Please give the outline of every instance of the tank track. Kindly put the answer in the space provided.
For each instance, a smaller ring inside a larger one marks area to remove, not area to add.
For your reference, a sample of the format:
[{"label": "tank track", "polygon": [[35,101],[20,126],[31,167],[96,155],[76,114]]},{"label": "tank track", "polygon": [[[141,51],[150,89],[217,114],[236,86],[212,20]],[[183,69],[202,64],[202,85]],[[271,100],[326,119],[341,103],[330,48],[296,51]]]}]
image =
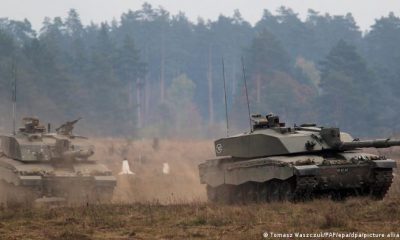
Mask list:
[{"label": "tank track", "polygon": [[216,187],[207,186],[207,196],[209,201],[213,202],[230,204],[235,203],[262,202],[287,201],[291,201],[295,202],[308,200],[312,199],[314,190],[317,185],[317,180],[311,176],[301,176],[303,177],[292,178],[285,180],[273,180],[262,183],[248,182],[237,186],[224,184]]},{"label": "tank track", "polygon": [[32,199],[38,198],[36,193],[33,189],[29,189],[14,185],[3,180],[0,180],[0,190],[1,194],[0,201],[0,205],[7,206],[32,205]]},{"label": "tank track", "polygon": [[[0,205],[8,206],[29,205],[33,204],[38,199],[46,199],[46,197],[43,198],[44,195],[51,196],[51,195],[43,194],[43,189],[30,188],[26,187],[17,186],[13,184],[5,182],[4,180],[0,180]],[[91,188],[83,188],[78,191],[72,191],[68,193],[69,197],[57,197],[57,195],[54,197],[47,197],[47,199],[60,199],[64,198],[65,202],[72,203],[107,203],[111,202],[113,194],[113,188],[109,187],[93,187]]]},{"label": "tank track", "polygon": [[297,176],[296,181],[296,187],[293,192],[293,198],[290,200],[297,201],[310,200],[313,198],[313,194],[314,190],[318,183],[315,177],[311,176]]},{"label": "tank track", "polygon": [[[231,185],[223,185],[216,187],[207,186],[207,193],[209,201],[214,202],[231,204],[232,203],[264,202],[281,201],[290,201],[295,202],[311,200],[315,197],[320,196],[318,192],[315,191],[318,184],[317,179],[313,176],[297,176],[296,178],[292,178],[283,181],[279,180],[273,180],[262,183],[248,182],[237,186]],[[346,192],[337,190],[330,192],[332,200],[343,200],[347,197],[352,196],[369,196],[376,200],[382,200],[388,192],[393,180],[393,173],[392,169],[376,169],[373,173],[372,180],[367,191],[363,194],[358,194],[350,189]]]},{"label": "tank track", "polygon": [[378,200],[382,200],[385,196],[389,189],[392,183],[393,179],[393,173],[392,169],[388,170],[384,169],[386,170],[376,170],[374,173],[374,183],[371,184],[370,189],[370,196],[375,199]]}]

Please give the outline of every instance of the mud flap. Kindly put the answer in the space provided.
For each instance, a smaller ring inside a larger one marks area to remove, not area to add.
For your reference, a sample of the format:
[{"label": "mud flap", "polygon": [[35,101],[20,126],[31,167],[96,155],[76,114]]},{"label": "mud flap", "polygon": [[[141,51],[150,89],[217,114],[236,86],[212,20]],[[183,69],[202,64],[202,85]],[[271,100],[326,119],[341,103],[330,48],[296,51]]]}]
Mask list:
[{"label": "mud flap", "polygon": [[40,176],[21,176],[19,177],[20,181],[20,185],[23,186],[31,187],[34,186],[41,186],[42,182],[42,177]]},{"label": "mud flap", "polygon": [[116,185],[116,178],[113,176],[95,176],[94,178],[96,186],[99,187],[115,187]]},{"label": "mud flap", "polygon": [[314,176],[319,175],[319,167],[316,165],[304,165],[302,166],[295,166],[294,169],[295,175],[300,176]]},{"label": "mud flap", "polygon": [[391,159],[387,159],[385,160],[375,160],[373,161],[375,165],[375,168],[396,168],[397,166],[396,161]]}]

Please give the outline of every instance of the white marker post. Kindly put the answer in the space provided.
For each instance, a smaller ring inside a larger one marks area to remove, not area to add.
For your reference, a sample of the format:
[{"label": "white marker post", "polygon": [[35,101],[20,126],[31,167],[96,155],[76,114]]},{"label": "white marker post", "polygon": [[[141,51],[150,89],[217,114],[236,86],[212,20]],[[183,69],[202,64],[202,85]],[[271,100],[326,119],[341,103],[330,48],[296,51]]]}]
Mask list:
[{"label": "white marker post", "polygon": [[121,175],[134,175],[135,173],[130,170],[130,168],[128,160],[127,161],[126,159],[122,161],[122,169],[120,173],[118,174]]},{"label": "white marker post", "polygon": [[163,163],[163,169],[162,170],[163,174],[168,175],[169,175],[170,171],[170,167],[168,163]]}]

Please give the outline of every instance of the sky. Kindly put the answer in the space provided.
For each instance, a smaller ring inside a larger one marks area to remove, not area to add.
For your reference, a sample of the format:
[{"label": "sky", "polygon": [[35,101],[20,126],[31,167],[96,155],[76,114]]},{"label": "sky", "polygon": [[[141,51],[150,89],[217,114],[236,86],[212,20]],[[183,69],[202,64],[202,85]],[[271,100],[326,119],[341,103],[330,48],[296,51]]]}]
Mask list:
[{"label": "sky", "polygon": [[374,23],[375,19],[385,16],[392,11],[395,15],[400,16],[400,0],[149,0],[145,1],[133,0],[0,0],[0,18],[8,18],[18,20],[28,19],[36,30],[40,29],[42,22],[45,17],[54,17],[58,16],[65,17],[69,9],[73,8],[77,10],[81,17],[83,23],[88,25],[91,21],[98,23],[115,19],[119,19],[122,13],[127,12],[129,9],[134,10],[140,9],[143,3],[147,2],[156,7],[161,6],[168,11],[175,14],[181,11],[185,13],[189,19],[196,21],[198,17],[214,20],[221,14],[231,16],[235,9],[239,9],[243,17],[248,21],[253,24],[261,18],[263,9],[267,9],[274,13],[279,6],[284,6],[292,8],[295,12],[299,13],[302,20],[306,17],[308,9],[312,9],[322,13],[328,13],[332,15],[341,15],[351,12],[361,29],[365,31]]}]

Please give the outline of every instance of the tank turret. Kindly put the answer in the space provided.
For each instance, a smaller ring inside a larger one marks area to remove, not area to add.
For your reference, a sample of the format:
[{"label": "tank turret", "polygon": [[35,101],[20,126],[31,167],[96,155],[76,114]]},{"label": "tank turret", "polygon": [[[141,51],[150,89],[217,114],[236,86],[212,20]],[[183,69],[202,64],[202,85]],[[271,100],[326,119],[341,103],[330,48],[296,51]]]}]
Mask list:
[{"label": "tank turret", "polygon": [[252,116],[253,128],[250,132],[230,137],[220,139],[215,141],[215,150],[217,156],[228,156],[242,158],[267,157],[268,156],[296,154],[304,154],[328,151],[341,151],[359,148],[371,147],[382,148],[400,145],[400,140],[393,140],[389,139],[381,140],[373,140],[361,141],[357,139],[353,139],[350,134],[344,132],[340,132],[339,128],[323,127],[319,127],[315,124],[303,124],[299,126],[287,127],[280,121],[278,116],[270,114],[263,118],[260,114]]},{"label": "tank turret", "polygon": [[[31,117],[23,118],[23,125],[15,135],[7,135],[1,136],[1,151],[8,157],[17,160],[27,162],[59,161],[68,160],[88,160],[88,158],[94,154],[94,147],[86,144],[78,143],[73,139],[79,138],[72,134],[73,126],[79,119],[66,123],[57,129],[57,133],[52,133],[46,132],[46,128],[42,126],[37,118]],[[84,137],[79,137],[80,138],[84,139]]]},{"label": "tank turret", "polygon": [[339,196],[344,197],[351,195],[369,195],[376,199],[382,199],[391,185],[393,176],[392,171],[396,166],[396,162],[385,157],[361,152],[361,148],[385,148],[393,146],[400,146],[400,140],[393,139],[360,140],[334,127],[322,127],[315,124],[303,124],[299,126],[288,127],[285,123],[281,122],[278,116],[271,114],[264,116],[257,114],[251,116],[252,128],[249,132],[219,139],[214,142],[216,155],[221,158],[209,160],[199,165],[199,170],[201,182],[207,185],[208,200],[225,202],[238,201],[247,201],[292,200],[307,199],[314,195],[323,195],[327,194],[336,198]]},{"label": "tank turret", "polygon": [[[6,184],[7,189],[15,190],[22,187],[24,193],[30,193],[28,199],[32,200],[32,194],[38,198],[45,197],[55,197],[69,200],[73,198],[78,201],[98,200],[105,201],[111,200],[113,190],[116,184],[116,180],[109,169],[102,164],[97,163],[90,157],[94,155],[94,147],[87,138],[71,134],[74,126],[80,119],[66,122],[56,129],[55,133],[50,132],[50,126],[47,131],[44,126],[40,124],[39,119],[34,117],[28,117],[23,119],[23,125],[15,135],[4,135],[0,136],[1,141],[0,164],[0,184]],[[8,201],[15,201],[15,199],[11,199]],[[10,193],[10,196],[16,195]]]}]

